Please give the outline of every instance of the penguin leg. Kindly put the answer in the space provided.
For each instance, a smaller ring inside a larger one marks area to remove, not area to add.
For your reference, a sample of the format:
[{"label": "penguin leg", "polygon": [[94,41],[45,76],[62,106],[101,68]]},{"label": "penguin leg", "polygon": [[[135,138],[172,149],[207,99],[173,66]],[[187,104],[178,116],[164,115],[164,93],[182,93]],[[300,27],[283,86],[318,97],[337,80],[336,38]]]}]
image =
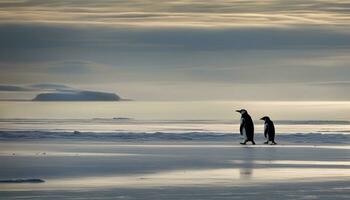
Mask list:
[{"label": "penguin leg", "polygon": [[264,141],[264,144],[268,144],[269,142],[270,141],[266,141],[265,143]]},{"label": "penguin leg", "polygon": [[276,145],[277,144],[273,139],[272,144],[272,145]]},{"label": "penguin leg", "polygon": [[254,146],[256,143],[255,144],[254,140],[251,141]]},{"label": "penguin leg", "polygon": [[247,141],[246,139],[245,141],[240,143],[242,145],[246,145]]}]

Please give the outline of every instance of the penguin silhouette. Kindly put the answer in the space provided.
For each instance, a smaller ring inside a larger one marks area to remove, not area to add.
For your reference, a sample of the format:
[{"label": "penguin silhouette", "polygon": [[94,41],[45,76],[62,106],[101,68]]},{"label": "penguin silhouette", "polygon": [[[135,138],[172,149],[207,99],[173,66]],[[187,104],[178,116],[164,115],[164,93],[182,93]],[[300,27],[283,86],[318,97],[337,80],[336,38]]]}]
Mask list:
[{"label": "penguin silhouette", "polygon": [[244,145],[249,141],[251,141],[253,145],[255,145],[254,138],[254,126],[253,121],[249,114],[248,113],[245,109],[240,109],[242,110],[236,110],[237,113],[238,111],[241,115],[240,132],[240,134],[244,136],[245,139],[244,142],[239,143],[243,145]]},{"label": "penguin silhouette", "polygon": [[275,142],[275,129],[273,121],[272,122],[268,116],[265,116],[260,119],[260,120],[264,120],[264,135],[266,139],[267,137],[267,141],[263,144],[267,144],[271,141],[273,145],[278,143]]}]

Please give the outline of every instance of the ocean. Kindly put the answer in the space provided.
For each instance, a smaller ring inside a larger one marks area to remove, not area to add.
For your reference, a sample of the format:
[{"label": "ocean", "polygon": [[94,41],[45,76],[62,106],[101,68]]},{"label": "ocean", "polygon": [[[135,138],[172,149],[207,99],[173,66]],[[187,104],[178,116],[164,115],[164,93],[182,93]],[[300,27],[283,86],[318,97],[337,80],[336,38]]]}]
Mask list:
[{"label": "ocean", "polygon": [[[233,199],[257,199],[261,196],[267,199],[299,199],[349,199],[350,161],[350,129],[349,114],[350,103],[346,102],[231,102],[227,101],[213,102],[140,102],[136,101],[114,102],[57,102],[1,101],[0,109],[0,199],[7,199],[92,199]],[[255,141],[257,145],[239,145],[243,138],[239,133],[239,123],[240,115],[233,110],[246,107],[255,122]],[[263,136],[263,123],[258,118],[268,114],[276,125],[276,141],[278,145],[263,145],[266,140]]]},{"label": "ocean", "polygon": [[233,110],[246,107],[255,122],[256,139],[263,141],[263,122],[258,119],[267,114],[276,123],[277,141],[284,143],[317,143],[350,144],[350,102],[245,102],[223,101],[198,101],[184,102],[178,101],[160,102],[148,101],[100,102],[42,102],[20,101],[2,101],[0,105],[0,140],[49,140],[58,139],[92,141],[176,141],[180,140],[191,141],[237,141],[241,140],[239,133],[239,121],[240,115]]}]

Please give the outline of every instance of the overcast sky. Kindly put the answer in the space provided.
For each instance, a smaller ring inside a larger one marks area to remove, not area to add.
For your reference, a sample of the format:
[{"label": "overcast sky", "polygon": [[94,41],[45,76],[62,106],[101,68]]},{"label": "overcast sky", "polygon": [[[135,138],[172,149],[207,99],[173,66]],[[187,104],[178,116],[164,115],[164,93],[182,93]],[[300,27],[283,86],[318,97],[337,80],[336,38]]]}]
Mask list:
[{"label": "overcast sky", "polygon": [[104,0],[77,0],[73,1],[61,0],[0,0],[0,84],[13,85],[40,83],[61,83],[80,88],[115,92],[123,97],[141,100],[350,100],[350,1],[334,0],[296,0],[292,1],[278,0],[248,0],[198,1],[182,0],[176,1],[122,0],[118,1]]}]

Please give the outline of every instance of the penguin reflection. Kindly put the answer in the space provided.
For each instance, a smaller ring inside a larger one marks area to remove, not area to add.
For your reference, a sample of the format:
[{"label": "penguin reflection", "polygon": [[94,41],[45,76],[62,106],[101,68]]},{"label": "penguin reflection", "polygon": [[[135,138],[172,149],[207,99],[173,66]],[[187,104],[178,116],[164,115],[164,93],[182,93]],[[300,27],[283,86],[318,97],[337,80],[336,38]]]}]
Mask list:
[{"label": "penguin reflection", "polygon": [[263,144],[268,144],[270,141],[272,145],[278,144],[275,141],[275,129],[274,124],[270,119],[268,116],[265,116],[260,119],[260,120],[264,120],[264,135],[266,139],[267,137],[267,141]]},{"label": "penguin reflection", "polygon": [[251,179],[253,176],[254,164],[255,156],[254,154],[256,149],[254,148],[245,148],[244,155],[241,166],[239,169],[240,177],[240,179],[245,179],[243,180]]},{"label": "penguin reflection", "polygon": [[237,113],[238,111],[241,115],[240,132],[240,134],[244,136],[244,142],[239,143],[243,145],[244,145],[249,141],[251,141],[253,145],[255,145],[254,138],[254,125],[252,119],[248,113],[245,109],[240,109],[242,110],[236,110]]}]

